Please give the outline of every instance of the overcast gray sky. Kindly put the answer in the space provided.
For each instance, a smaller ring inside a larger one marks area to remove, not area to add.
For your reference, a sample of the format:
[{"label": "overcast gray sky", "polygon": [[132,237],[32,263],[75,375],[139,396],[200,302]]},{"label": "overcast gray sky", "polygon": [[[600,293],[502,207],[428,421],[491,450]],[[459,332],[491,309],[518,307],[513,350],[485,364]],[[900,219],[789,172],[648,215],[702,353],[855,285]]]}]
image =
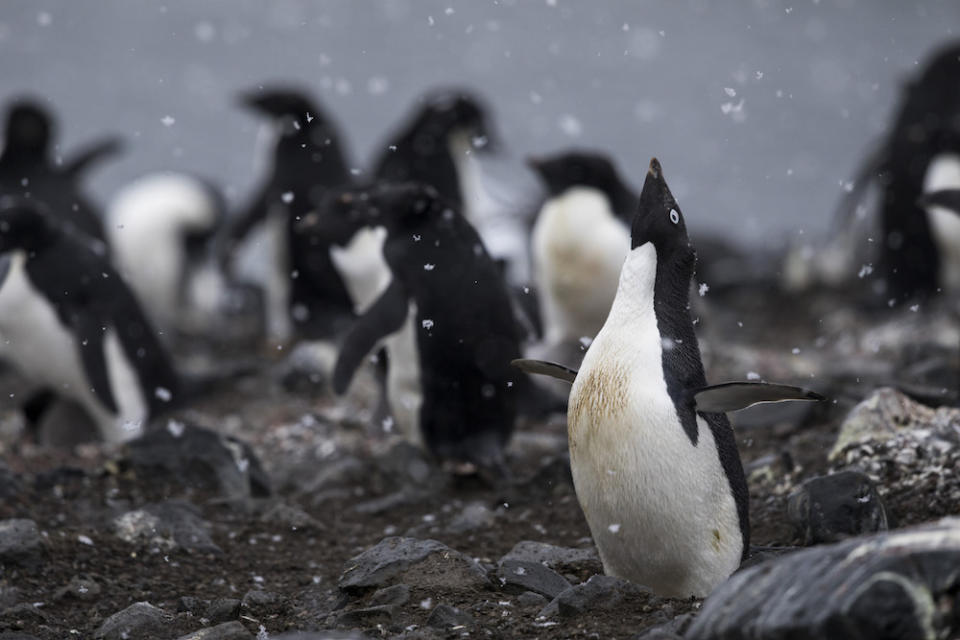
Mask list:
[{"label": "overcast gray sky", "polygon": [[129,138],[128,153],[95,174],[91,188],[102,202],[124,183],[151,169],[183,169],[207,175],[240,199],[255,186],[253,151],[257,122],[233,104],[237,90],[289,81],[310,88],[342,125],[356,166],[365,166],[374,147],[421,92],[432,86],[455,84],[474,88],[491,102],[499,129],[518,167],[523,155],[577,145],[608,150],[638,187],[650,156],[658,155],[692,229],[716,229],[742,242],[783,241],[790,232],[823,230],[841,188],[866,146],[883,131],[903,80],[937,45],[959,36],[960,1],[793,0],[632,2],[552,0],[398,0],[387,2],[279,0],[142,1],[4,0],[0,9],[0,100],[24,93],[45,97],[58,113],[63,148],[114,131]]}]

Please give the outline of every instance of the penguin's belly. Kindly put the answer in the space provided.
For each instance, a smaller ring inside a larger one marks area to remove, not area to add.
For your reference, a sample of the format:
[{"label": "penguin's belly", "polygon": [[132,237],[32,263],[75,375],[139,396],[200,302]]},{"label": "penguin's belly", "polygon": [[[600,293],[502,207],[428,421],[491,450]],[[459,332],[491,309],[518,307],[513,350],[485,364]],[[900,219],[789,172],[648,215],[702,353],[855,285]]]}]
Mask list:
[{"label": "penguin's belly", "polygon": [[366,228],[359,230],[345,247],[331,246],[330,251],[331,261],[343,279],[354,305],[354,310],[359,314],[365,312],[385,290],[391,281],[391,271],[382,254],[383,245],[386,238],[386,229],[382,227]]},{"label": "penguin's belly", "polygon": [[591,190],[575,189],[568,194],[548,204],[541,213],[533,232],[533,252],[548,342],[595,336],[606,318],[616,293],[621,267],[629,249],[629,235],[625,226],[613,216],[604,197]]},{"label": "penguin's belly", "polygon": [[[939,281],[944,290],[951,293],[960,292],[960,214],[941,207],[933,206],[927,209],[932,233],[940,258],[940,266]],[[928,193],[944,189],[960,189],[960,156],[953,154],[941,154],[930,163],[924,181],[924,191]]]},{"label": "penguin's belly", "polygon": [[419,352],[416,340],[416,330],[417,306],[412,300],[409,305],[408,316],[402,328],[384,340],[389,360],[389,369],[387,379],[387,398],[393,415],[406,439],[417,446],[423,447],[423,440],[420,422],[420,413],[423,401],[423,392],[421,380]]},{"label": "penguin's belly", "polygon": [[61,324],[54,308],[31,284],[25,272],[23,255],[19,253],[13,256],[10,270],[0,289],[0,356],[9,361],[26,377],[76,401],[88,411],[101,430],[105,438],[110,439],[110,431],[115,427],[115,418],[93,393],[80,360],[78,346],[74,335]]},{"label": "penguin's belly", "polygon": [[605,339],[603,330],[588,351],[570,394],[568,423],[571,464],[576,492],[603,561],[605,572],[650,587],[660,596],[705,596],[738,567],[743,549],[735,501],[722,468],[711,431],[703,419],[698,417],[699,439],[695,447],[681,426],[661,373],[659,346],[646,352],[629,341]]}]

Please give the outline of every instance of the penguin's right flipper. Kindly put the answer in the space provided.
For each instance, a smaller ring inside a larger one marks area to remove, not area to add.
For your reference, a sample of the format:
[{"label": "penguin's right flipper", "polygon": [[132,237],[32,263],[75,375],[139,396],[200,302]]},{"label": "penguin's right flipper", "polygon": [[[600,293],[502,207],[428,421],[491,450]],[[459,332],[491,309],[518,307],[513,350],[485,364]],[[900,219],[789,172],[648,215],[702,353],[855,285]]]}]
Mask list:
[{"label": "penguin's right flipper", "polygon": [[357,319],[347,334],[341,346],[333,374],[333,388],[336,394],[341,395],[346,391],[357,369],[365,358],[382,338],[399,330],[408,316],[407,295],[401,283],[394,277],[385,291],[368,310]]},{"label": "penguin's right flipper", "polygon": [[571,368],[559,364],[541,360],[531,359],[515,359],[511,361],[511,365],[529,374],[537,374],[549,376],[572,384],[576,377],[577,371]]},{"label": "penguin's right flipper", "polygon": [[945,189],[924,194],[918,199],[918,204],[925,207],[934,206],[938,206],[949,209],[960,215],[960,189]]},{"label": "penguin's right flipper", "polygon": [[707,413],[723,413],[740,410],[761,403],[792,401],[825,401],[824,396],[805,388],[787,385],[758,382],[730,382],[706,387],[693,392],[697,411]]},{"label": "penguin's right flipper", "polygon": [[88,380],[95,394],[109,411],[115,414],[118,410],[118,406],[112,392],[105,354],[105,348],[104,333],[99,320],[93,314],[81,314],[77,320],[76,331],[81,361]]},{"label": "penguin's right flipper", "polygon": [[65,165],[63,171],[72,178],[77,178],[93,165],[110,156],[114,155],[123,150],[124,145],[122,140],[118,137],[109,137],[90,144],[85,148],[73,155]]}]

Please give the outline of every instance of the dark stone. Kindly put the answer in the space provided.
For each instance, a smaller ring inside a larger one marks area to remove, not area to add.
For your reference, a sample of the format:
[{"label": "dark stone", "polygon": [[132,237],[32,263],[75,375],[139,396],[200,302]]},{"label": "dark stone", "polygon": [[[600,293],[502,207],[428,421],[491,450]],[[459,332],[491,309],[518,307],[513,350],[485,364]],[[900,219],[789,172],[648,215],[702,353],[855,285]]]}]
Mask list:
[{"label": "dark stone", "polygon": [[91,579],[79,576],[74,576],[68,584],[54,592],[54,599],[58,600],[66,598],[74,598],[79,600],[90,601],[99,599],[101,588],[97,582]]},{"label": "dark stone", "polygon": [[349,596],[336,588],[315,586],[311,586],[291,596],[288,603],[289,614],[292,619],[317,620],[324,620],[333,612],[343,608],[349,601]]},{"label": "dark stone", "polygon": [[372,594],[369,601],[370,606],[390,605],[397,606],[401,606],[407,603],[410,597],[410,587],[404,584],[398,584],[381,589]]},{"label": "dark stone", "polygon": [[806,545],[838,541],[847,537],[888,530],[888,522],[885,506],[871,479],[863,473],[852,471],[842,471],[831,475],[816,477],[808,480],[789,497],[787,509],[788,518]]},{"label": "dark stone", "polygon": [[396,582],[415,584],[422,588],[440,588],[456,590],[469,590],[489,586],[485,573],[473,560],[437,541],[411,538],[389,537],[350,560],[339,582],[340,589],[348,593],[361,593],[366,590],[387,585]]},{"label": "dark stone", "polygon": [[241,605],[241,601],[237,599],[225,598],[218,598],[211,601],[207,607],[205,612],[204,617],[214,623],[222,623],[238,619],[240,614]]},{"label": "dark stone", "polygon": [[230,499],[243,499],[251,497],[264,497],[270,494],[269,480],[249,445],[237,439],[200,427],[172,420],[164,427],[154,429],[126,444],[126,460],[136,473],[145,480],[214,491]]},{"label": "dark stone", "polygon": [[667,622],[653,626],[636,636],[635,640],[682,640],[684,632],[688,629],[694,618],[691,614],[682,614]]},{"label": "dark stone", "polygon": [[519,595],[516,601],[518,606],[526,608],[541,608],[548,604],[549,600],[538,593],[528,591]]},{"label": "dark stone", "polygon": [[615,577],[603,575],[594,575],[587,582],[569,588],[559,595],[539,612],[539,616],[546,617],[573,617],[596,609],[607,610],[618,608],[626,600],[634,598],[651,598],[651,592],[645,588]]},{"label": "dark stone", "polygon": [[308,632],[300,631],[277,634],[270,634],[270,640],[371,640],[370,637],[357,631],[322,630]]},{"label": "dark stone", "polygon": [[567,548],[536,541],[520,541],[501,559],[501,563],[508,560],[540,563],[556,571],[570,571],[574,572],[589,571],[596,573],[602,572],[602,567],[596,547],[582,548]]},{"label": "dark stone", "polygon": [[222,553],[221,549],[213,542],[208,530],[209,525],[200,516],[196,507],[185,501],[169,501],[146,505],[141,509],[128,512],[115,519],[113,525],[116,535],[126,542],[159,547],[165,550],[187,549],[205,553]]},{"label": "dark stone", "polygon": [[379,625],[387,625],[391,623],[393,619],[394,607],[390,605],[385,605],[366,608],[356,609],[340,613],[337,617],[337,626],[360,628],[373,627]]},{"label": "dark stone", "polygon": [[205,607],[205,602],[195,597],[189,596],[182,596],[177,600],[176,611],[178,613],[182,613],[187,612],[199,616],[201,612]]},{"label": "dark stone", "polygon": [[712,593],[684,637],[688,640],[738,640],[748,638],[771,640],[841,639],[848,640],[905,640],[954,637],[960,632],[960,620],[952,604],[960,586],[960,518],[948,518],[932,524],[843,541],[832,545],[808,548],[735,574]]},{"label": "dark stone", "polygon": [[0,564],[13,564],[23,566],[34,566],[39,563],[43,552],[42,538],[35,522],[27,519],[0,520]]},{"label": "dark stone", "polygon": [[280,527],[288,527],[295,530],[312,529],[321,531],[326,528],[323,524],[311,516],[299,507],[282,502],[277,502],[268,508],[262,515],[260,519],[262,522],[274,525]]},{"label": "dark stone", "polygon": [[242,610],[255,618],[279,612],[284,608],[284,599],[280,594],[268,591],[258,590],[250,590],[242,597]]},{"label": "dark stone", "polygon": [[138,602],[108,617],[95,632],[94,637],[99,640],[126,640],[130,638],[153,638],[160,640],[172,637],[170,624],[173,620],[173,616],[146,602]]},{"label": "dark stone", "polygon": [[441,604],[436,606],[430,614],[426,622],[427,626],[444,630],[456,630],[467,629],[473,625],[473,618],[468,614],[455,607],[445,604]]},{"label": "dark stone", "polygon": [[504,589],[509,592],[520,593],[527,591],[532,591],[553,599],[572,585],[564,578],[541,563],[508,559],[501,562],[496,575]]},{"label": "dark stone", "polygon": [[238,621],[231,621],[212,627],[207,627],[179,637],[177,640],[253,640],[254,636]]},{"label": "dark stone", "polygon": [[25,627],[33,629],[48,622],[48,615],[37,607],[30,603],[20,603],[4,610],[0,616],[0,628],[12,628],[16,629]]}]

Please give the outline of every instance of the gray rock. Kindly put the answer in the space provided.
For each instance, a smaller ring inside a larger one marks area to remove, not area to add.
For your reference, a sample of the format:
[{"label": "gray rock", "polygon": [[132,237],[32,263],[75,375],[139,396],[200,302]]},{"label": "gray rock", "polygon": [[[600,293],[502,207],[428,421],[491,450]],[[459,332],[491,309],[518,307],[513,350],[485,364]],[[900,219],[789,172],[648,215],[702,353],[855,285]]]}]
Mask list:
[{"label": "gray rock", "polygon": [[126,459],[137,475],[145,480],[216,491],[228,499],[240,500],[252,497],[264,497],[270,494],[270,482],[249,445],[238,440],[198,426],[170,420],[165,427],[154,429],[126,445]]},{"label": "gray rock", "polygon": [[35,522],[27,519],[0,520],[0,564],[14,564],[24,566],[34,566],[40,561],[43,549],[41,534]]},{"label": "gray rock", "polygon": [[536,608],[541,609],[548,604],[549,600],[538,593],[528,591],[519,595],[516,600],[518,606],[526,608]]},{"label": "gray rock", "polygon": [[504,589],[509,592],[520,593],[527,591],[535,592],[552,599],[567,589],[571,587],[570,583],[563,577],[539,562],[534,562],[509,559],[501,561],[496,575]]},{"label": "gray rock", "polygon": [[615,577],[603,575],[594,575],[585,583],[571,587],[560,594],[539,612],[538,617],[552,618],[557,616],[570,617],[581,615],[587,612],[599,609],[606,610],[617,608],[626,600],[634,598],[653,598],[650,591],[645,588]]},{"label": "gray rock", "polygon": [[349,601],[349,596],[337,588],[331,587],[310,586],[297,593],[292,594],[287,604],[291,619],[317,620],[325,620],[330,614],[343,608]]},{"label": "gray rock", "polygon": [[303,631],[278,634],[270,634],[270,640],[371,640],[370,637],[362,633],[355,631],[324,630],[320,631],[303,632]]},{"label": "gray rock", "polygon": [[138,602],[108,617],[94,633],[94,638],[105,640],[127,640],[131,638],[154,638],[158,639],[171,638],[170,627],[173,616],[146,602]]},{"label": "gray rock", "polygon": [[41,625],[49,622],[47,614],[33,604],[29,603],[19,603],[3,611],[0,615],[0,628],[36,628]]},{"label": "gray rock", "polygon": [[218,598],[211,601],[207,607],[205,612],[204,617],[214,623],[224,623],[239,618],[241,606],[241,601],[237,599],[227,598]]},{"label": "gray rock", "polygon": [[852,471],[844,471],[814,478],[807,481],[788,498],[787,515],[806,545],[838,541],[847,537],[887,530],[889,526],[885,506],[871,479],[863,473]]},{"label": "gray rock", "polygon": [[960,518],[949,518],[936,523],[806,549],[735,574],[712,593],[684,637],[688,640],[727,640],[753,638],[793,640],[817,639],[872,640],[956,637],[960,630],[960,620],[951,604],[960,586]]},{"label": "gray rock", "polygon": [[182,596],[177,600],[176,611],[178,613],[188,612],[199,617],[207,604],[205,602],[195,597],[189,596]]},{"label": "gray rock", "polygon": [[92,601],[98,599],[102,590],[99,584],[95,581],[86,577],[74,576],[68,584],[57,590],[54,594],[54,599],[58,600],[66,598],[72,598],[85,601]]},{"label": "gray rock", "polygon": [[256,618],[278,612],[284,608],[284,598],[280,594],[268,591],[258,590],[251,590],[244,595],[241,602],[243,612],[248,614]]},{"label": "gray rock", "polygon": [[337,617],[337,626],[361,628],[374,627],[378,625],[387,625],[391,623],[393,619],[394,607],[389,605],[371,607],[356,609],[342,612]]},{"label": "gray rock", "polygon": [[444,630],[462,630],[470,628],[473,624],[473,618],[468,614],[455,607],[444,604],[440,604],[433,609],[428,617],[426,622],[427,626]]},{"label": "gray rock", "polygon": [[567,548],[536,541],[520,541],[501,559],[501,563],[508,560],[540,563],[557,571],[570,571],[574,572],[589,571],[596,573],[602,572],[602,567],[596,547],[582,548]]},{"label": "gray rock", "polygon": [[437,541],[411,538],[389,537],[349,561],[339,582],[340,589],[348,593],[360,593],[368,589],[385,586],[392,583],[403,582],[423,588],[439,588],[455,590],[470,590],[489,586],[485,573],[473,560]]},{"label": "gray rock", "polygon": [[322,523],[311,516],[299,507],[282,502],[277,502],[270,506],[261,516],[260,520],[263,522],[287,528],[299,530],[306,529],[323,530],[326,528]]},{"label": "gray rock", "polygon": [[691,614],[682,614],[667,622],[653,626],[636,636],[635,640],[682,640],[684,634],[692,622],[694,618]]},{"label": "gray rock", "polygon": [[253,640],[254,636],[238,621],[231,621],[212,627],[207,627],[179,637],[177,640]]},{"label": "gray rock", "polygon": [[222,553],[221,549],[214,543],[208,531],[209,525],[201,518],[197,509],[189,503],[181,501],[168,501],[161,503],[145,505],[142,509],[127,512],[116,518],[113,523],[114,532],[121,539],[132,544],[152,546],[165,550],[184,549],[194,550],[203,553]]},{"label": "gray rock", "polygon": [[370,606],[390,605],[397,606],[401,606],[407,603],[410,597],[410,587],[404,584],[397,584],[377,591],[372,594],[369,601]]},{"label": "gray rock", "polygon": [[447,533],[458,534],[479,530],[486,529],[492,526],[496,522],[497,513],[481,502],[472,502],[464,507],[462,511],[454,517],[447,527]]}]

